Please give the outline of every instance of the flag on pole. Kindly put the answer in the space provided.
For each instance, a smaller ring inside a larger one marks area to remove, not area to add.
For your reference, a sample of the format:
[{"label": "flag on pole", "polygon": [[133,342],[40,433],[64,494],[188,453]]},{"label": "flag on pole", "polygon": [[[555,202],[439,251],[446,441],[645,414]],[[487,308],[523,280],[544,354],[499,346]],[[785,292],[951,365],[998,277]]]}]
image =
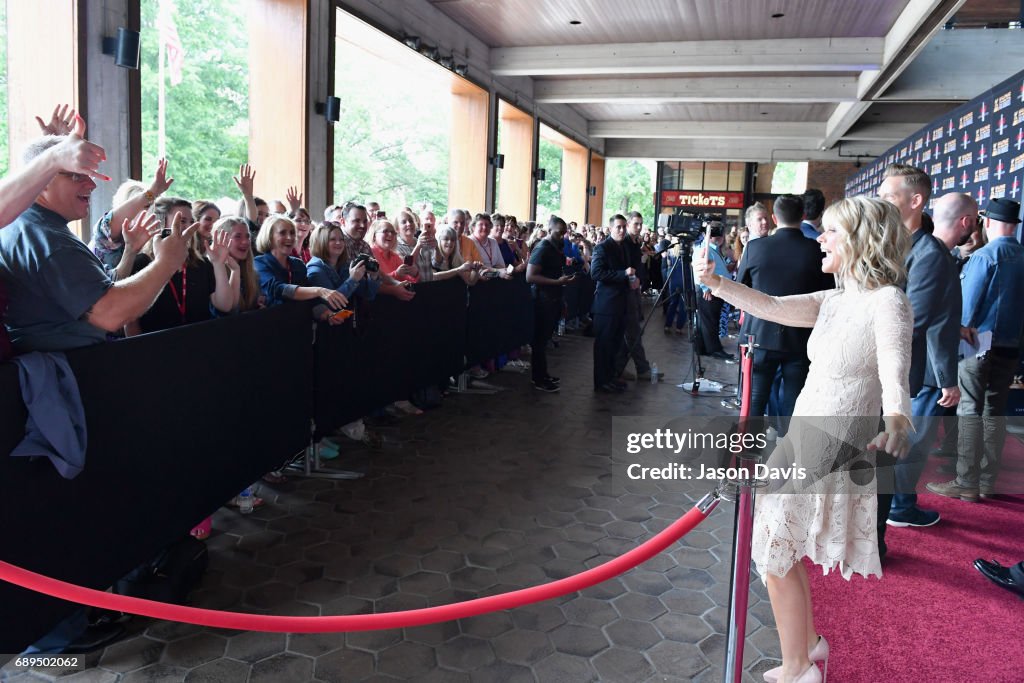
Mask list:
[{"label": "flag on pole", "polygon": [[172,86],[182,83],[182,70],[185,52],[179,37],[173,18],[174,7],[173,0],[160,0],[157,23],[160,45],[164,48],[166,56],[170,82]]}]

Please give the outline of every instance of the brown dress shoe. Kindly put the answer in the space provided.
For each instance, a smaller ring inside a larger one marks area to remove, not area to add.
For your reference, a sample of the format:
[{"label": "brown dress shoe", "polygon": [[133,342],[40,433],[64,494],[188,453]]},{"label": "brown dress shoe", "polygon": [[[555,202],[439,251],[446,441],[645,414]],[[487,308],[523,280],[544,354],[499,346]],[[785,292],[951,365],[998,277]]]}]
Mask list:
[{"label": "brown dress shoe", "polygon": [[979,498],[979,490],[976,488],[971,488],[960,486],[955,479],[944,483],[928,483],[926,486],[927,490],[942,496],[958,499],[968,502],[978,502]]}]

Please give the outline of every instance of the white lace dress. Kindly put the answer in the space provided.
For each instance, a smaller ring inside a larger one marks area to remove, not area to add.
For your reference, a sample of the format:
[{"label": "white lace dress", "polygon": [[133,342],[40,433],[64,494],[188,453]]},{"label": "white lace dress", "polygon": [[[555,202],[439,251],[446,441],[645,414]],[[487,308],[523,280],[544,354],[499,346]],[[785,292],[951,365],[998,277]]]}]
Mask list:
[{"label": "white lace dress", "polygon": [[795,327],[814,327],[807,346],[810,366],[806,382],[797,400],[790,430],[768,459],[768,466],[797,464],[808,469],[808,480],[785,484],[797,493],[771,492],[756,497],[752,558],[760,575],[783,575],[805,555],[828,572],[836,567],[847,580],[854,574],[881,576],[876,527],[876,487],[872,470],[865,469],[866,476],[851,475],[849,466],[835,466],[855,452],[862,461],[873,466],[873,459],[862,451],[878,432],[877,415],[910,415],[909,374],[913,312],[903,291],[893,286],[870,290],[847,288],[786,297],[771,297],[725,280],[712,292],[756,317]]}]

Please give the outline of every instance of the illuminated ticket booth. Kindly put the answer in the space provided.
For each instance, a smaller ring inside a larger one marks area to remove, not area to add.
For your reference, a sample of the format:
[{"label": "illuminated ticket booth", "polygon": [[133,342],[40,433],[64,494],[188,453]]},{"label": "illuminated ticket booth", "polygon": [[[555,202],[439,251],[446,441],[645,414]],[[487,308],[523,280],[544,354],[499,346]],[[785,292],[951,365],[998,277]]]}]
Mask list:
[{"label": "illuminated ticket booth", "polygon": [[744,209],[750,202],[753,164],[737,162],[664,161],[658,163],[659,190],[656,197],[656,211],[658,215],[700,214],[721,216],[727,226],[740,225]]}]

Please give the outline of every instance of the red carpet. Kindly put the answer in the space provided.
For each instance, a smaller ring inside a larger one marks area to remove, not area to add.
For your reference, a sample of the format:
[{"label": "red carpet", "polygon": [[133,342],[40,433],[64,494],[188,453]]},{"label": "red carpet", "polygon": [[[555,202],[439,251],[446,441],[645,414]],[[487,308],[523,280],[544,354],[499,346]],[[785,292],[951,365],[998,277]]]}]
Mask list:
[{"label": "red carpet", "polygon": [[[917,529],[889,527],[886,538],[889,549],[881,580],[856,578],[847,583],[836,573],[823,578],[820,568],[809,567],[817,627],[833,645],[828,674],[833,683],[924,682],[955,683],[973,681],[992,683],[1018,683],[1024,679],[1024,601],[989,582],[971,565],[976,558],[994,559],[1006,565],[1024,560],[1024,494],[1024,487],[1019,485],[1024,469],[1024,448],[1011,436],[1008,440],[998,490],[1017,493],[973,504],[925,493],[919,496],[921,507],[938,510],[943,520],[933,528]],[[946,481],[952,477],[925,473],[919,491],[927,481]]]}]

